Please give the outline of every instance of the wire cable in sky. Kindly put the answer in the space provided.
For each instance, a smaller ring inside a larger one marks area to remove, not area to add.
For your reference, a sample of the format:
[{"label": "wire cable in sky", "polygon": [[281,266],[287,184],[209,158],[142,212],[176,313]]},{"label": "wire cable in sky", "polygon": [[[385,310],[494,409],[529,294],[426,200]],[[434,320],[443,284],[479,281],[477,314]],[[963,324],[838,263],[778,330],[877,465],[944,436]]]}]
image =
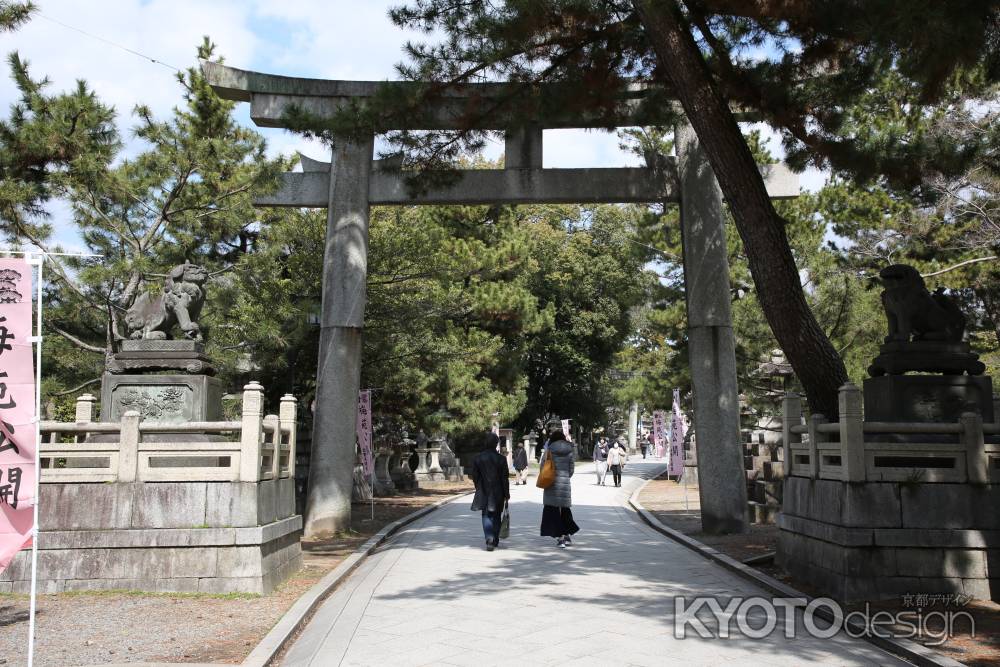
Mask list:
[{"label": "wire cable in sky", "polygon": [[71,30],[75,31],[91,38],[102,42],[154,63],[165,67],[180,73],[180,69],[171,65],[125,46],[86,31],[40,13],[39,12],[36,16]]}]

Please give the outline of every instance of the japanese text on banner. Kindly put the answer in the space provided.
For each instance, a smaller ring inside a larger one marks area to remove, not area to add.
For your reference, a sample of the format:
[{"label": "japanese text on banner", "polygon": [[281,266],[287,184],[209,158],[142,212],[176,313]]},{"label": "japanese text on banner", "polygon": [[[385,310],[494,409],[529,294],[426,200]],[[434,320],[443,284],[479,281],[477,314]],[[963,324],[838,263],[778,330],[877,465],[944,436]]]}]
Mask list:
[{"label": "japanese text on banner", "polygon": [[656,410],[653,414],[653,435],[655,451],[654,455],[658,457],[662,457],[667,441],[667,430],[666,413],[662,410]]},{"label": "japanese text on banner", "polygon": [[374,470],[374,458],[372,448],[371,398],[371,390],[363,390],[359,392],[357,423],[357,437],[360,450],[363,469],[366,476],[370,476]]},{"label": "japanese text on banner", "polygon": [[670,429],[670,446],[668,472],[669,475],[682,475],[684,466],[683,446],[686,428],[682,411],[680,405],[680,389],[673,389],[673,400]]},{"label": "japanese text on banner", "polygon": [[33,529],[36,480],[35,455],[36,444],[35,407],[35,377],[33,363],[32,332],[32,266],[22,259],[0,259],[0,571],[5,569],[19,550],[30,544]]}]

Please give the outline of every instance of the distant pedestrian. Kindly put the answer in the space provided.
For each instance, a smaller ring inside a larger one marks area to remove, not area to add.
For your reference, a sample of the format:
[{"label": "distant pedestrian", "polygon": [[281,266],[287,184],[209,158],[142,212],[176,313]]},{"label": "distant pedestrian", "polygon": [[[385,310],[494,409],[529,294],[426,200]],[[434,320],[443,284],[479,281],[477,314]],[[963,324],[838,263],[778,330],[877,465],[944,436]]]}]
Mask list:
[{"label": "distant pedestrian", "polygon": [[614,484],[617,488],[621,486],[622,470],[627,460],[627,451],[620,440],[616,440],[613,446],[609,449],[608,456],[608,464],[612,472]]},{"label": "distant pedestrian", "polygon": [[528,458],[527,453],[522,443],[516,443],[514,449],[512,462],[516,477],[515,484],[523,485],[527,484],[527,478]]},{"label": "distant pedestrian", "polygon": [[475,486],[475,494],[471,509],[482,513],[482,523],[486,544],[486,551],[492,551],[499,544],[502,515],[510,495],[509,488],[509,471],[506,459],[497,452],[498,436],[494,433],[487,433],[483,449],[472,461],[471,477]]},{"label": "distant pedestrian", "polygon": [[550,456],[554,463],[556,474],[554,483],[543,491],[543,510],[540,531],[540,535],[557,538],[557,547],[564,548],[570,545],[572,535],[580,530],[573,518],[571,508],[571,478],[574,472],[575,462],[575,447],[567,441],[560,426],[554,426],[549,438],[548,445],[543,452],[541,462],[543,466]]},{"label": "distant pedestrian", "polygon": [[609,449],[607,439],[602,437],[594,449],[593,459],[595,464],[595,470],[597,478],[597,484],[601,485],[605,485],[605,479],[608,467],[607,460]]}]

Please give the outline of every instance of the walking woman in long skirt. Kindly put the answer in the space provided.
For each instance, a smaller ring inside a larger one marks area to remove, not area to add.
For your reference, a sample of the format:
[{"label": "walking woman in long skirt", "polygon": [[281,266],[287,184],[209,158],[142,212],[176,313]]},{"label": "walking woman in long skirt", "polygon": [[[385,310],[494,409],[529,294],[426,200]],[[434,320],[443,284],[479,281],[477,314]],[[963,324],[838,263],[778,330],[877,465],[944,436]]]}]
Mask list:
[{"label": "walking woman in long skirt", "polygon": [[566,441],[565,435],[559,426],[549,434],[549,442],[542,455],[540,465],[544,466],[549,456],[554,462],[556,474],[554,483],[544,490],[543,501],[543,508],[540,535],[556,538],[558,548],[567,548],[571,543],[571,536],[580,530],[572,516],[571,480],[575,466],[575,446]]}]

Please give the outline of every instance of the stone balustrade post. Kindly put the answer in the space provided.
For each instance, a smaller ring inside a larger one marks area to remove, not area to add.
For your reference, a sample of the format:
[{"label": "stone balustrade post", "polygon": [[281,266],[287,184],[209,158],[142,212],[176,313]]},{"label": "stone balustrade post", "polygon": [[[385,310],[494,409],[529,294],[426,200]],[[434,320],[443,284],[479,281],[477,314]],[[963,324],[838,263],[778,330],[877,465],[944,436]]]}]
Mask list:
[{"label": "stone balustrade post", "polygon": [[264,432],[264,440],[272,446],[272,452],[270,464],[271,479],[277,480],[280,475],[280,446],[281,438],[279,417],[273,414],[264,416],[262,423],[268,427]]},{"label": "stone balustrade post", "polygon": [[[94,409],[96,399],[92,394],[86,393],[77,398],[75,409],[75,422],[79,424],[82,423],[89,423],[93,421]],[[82,433],[78,433],[74,435],[74,442],[78,443],[86,440],[88,434]],[[51,442],[57,442],[56,432],[52,432]]]},{"label": "stone balustrade post", "polygon": [[839,390],[839,417],[842,470],[844,474],[844,480],[850,482],[859,482],[866,481],[866,468],[863,425],[863,407],[861,390],[851,382],[847,382]]},{"label": "stone balustrade post", "polygon": [[994,415],[993,419],[993,423],[1000,423],[1000,396],[994,396],[992,400],[993,404],[993,413]]},{"label": "stone balustrade post", "polygon": [[263,434],[263,387],[256,381],[252,381],[244,387],[242,406],[241,431],[240,481],[249,482],[255,482],[260,480],[261,450]]},{"label": "stone balustrade post", "polygon": [[140,441],[140,412],[131,410],[124,413],[121,420],[119,443],[117,482],[137,482],[138,464],[138,445]]},{"label": "stone balustrade post", "polygon": [[808,427],[809,441],[808,445],[809,457],[809,464],[807,476],[812,479],[819,479],[820,473],[820,456],[818,446],[819,442],[826,442],[828,437],[827,434],[819,433],[818,426],[827,422],[826,417],[818,412],[810,415],[808,423]]},{"label": "stone balustrade post", "polygon": [[75,412],[75,423],[88,423],[93,421],[94,409],[96,399],[92,394],[86,393],[78,397],[76,401]]},{"label": "stone balustrade post", "polygon": [[786,475],[794,475],[794,462],[793,445],[801,444],[801,434],[792,432],[792,427],[801,425],[801,397],[796,393],[789,392],[784,395],[782,402],[782,445],[784,449],[785,457]]},{"label": "stone balustrade post", "polygon": [[981,415],[971,412],[964,412],[959,419],[962,426],[962,440],[966,448],[966,458],[968,482],[974,484],[985,484],[989,482],[988,458],[986,454],[983,430],[983,423]]},{"label": "stone balustrade post", "polygon": [[279,420],[282,428],[288,428],[289,432],[288,441],[288,476],[293,479],[295,475],[296,441],[297,437],[297,400],[292,394],[286,394],[280,399],[279,416]]}]

